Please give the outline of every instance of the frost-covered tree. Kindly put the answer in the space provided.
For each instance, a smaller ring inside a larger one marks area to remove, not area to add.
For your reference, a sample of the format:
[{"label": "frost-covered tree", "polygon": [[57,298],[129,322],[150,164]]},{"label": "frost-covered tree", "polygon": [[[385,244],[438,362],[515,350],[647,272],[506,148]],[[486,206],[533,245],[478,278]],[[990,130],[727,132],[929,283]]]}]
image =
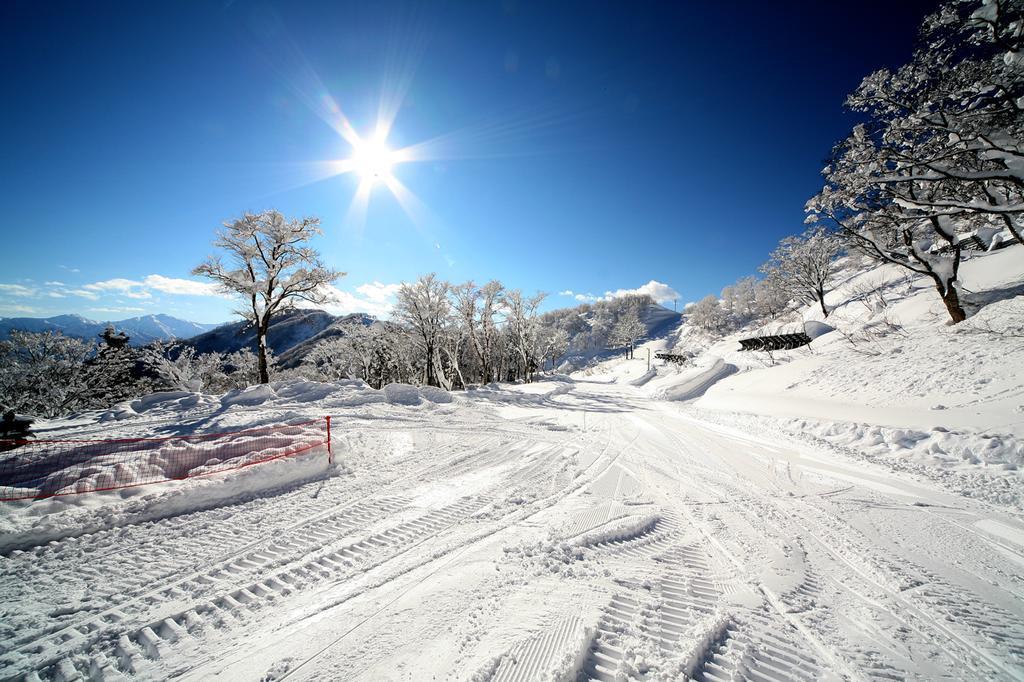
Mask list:
[{"label": "frost-covered tree", "polygon": [[757,315],[756,306],[756,292],[758,281],[755,277],[749,276],[740,279],[734,284],[724,287],[721,293],[721,305],[733,318],[737,325],[747,322]]},{"label": "frost-covered tree", "polygon": [[323,381],[336,381],[344,379],[357,377],[365,379],[370,373],[370,360],[362,361],[358,348],[362,344],[353,344],[352,339],[347,336],[325,340],[313,347],[303,360],[303,368],[308,371],[305,375]]},{"label": "frost-covered tree", "polygon": [[924,19],[919,45],[910,62],[894,71],[881,70],[869,75],[847,101],[848,107],[868,116],[868,122],[857,126],[846,140],[837,145],[824,172],[826,186],[807,206],[811,221],[836,226],[858,250],[876,260],[895,264],[931,279],[954,323],[966,319],[957,284],[961,253],[959,234],[972,230],[1005,226],[1019,239],[1024,218],[1024,94],[1024,5],[1018,0],[952,0]]},{"label": "frost-covered tree", "polygon": [[440,386],[443,375],[440,356],[441,346],[451,308],[448,296],[450,289],[449,283],[438,278],[434,272],[419,278],[416,282],[403,284],[397,295],[397,302],[394,313],[397,319],[409,326],[416,343],[420,349],[423,362],[423,382],[431,386]]},{"label": "frost-covered tree", "polygon": [[[199,356],[193,347],[158,341],[143,349],[142,361],[149,371],[157,376],[161,383],[168,387],[180,390],[199,391],[204,388],[203,374],[208,374],[211,370],[200,367]],[[208,364],[211,360],[219,365],[219,356],[209,353],[202,364]]]},{"label": "frost-covered tree", "polygon": [[686,309],[689,323],[708,332],[720,334],[728,330],[729,326],[729,316],[722,307],[719,298],[713,295],[709,295]]},{"label": "frost-covered tree", "polygon": [[99,335],[103,342],[98,345],[96,353],[86,361],[82,371],[88,376],[89,383],[92,388],[92,396],[89,401],[91,406],[100,407],[107,406],[148,392],[154,388],[136,369],[141,355],[139,350],[129,345],[130,337],[126,334],[116,332],[113,326],[108,324],[103,333]]},{"label": "frost-covered tree", "polygon": [[300,300],[322,305],[331,299],[326,286],[345,274],[326,267],[315,250],[306,244],[319,233],[319,218],[288,219],[275,209],[258,213],[246,213],[239,219],[225,223],[213,244],[227,253],[229,261],[225,263],[220,256],[213,256],[193,270],[193,274],[209,277],[226,292],[243,297],[243,306],[238,312],[253,324],[256,331],[259,383],[269,383],[269,368],[266,338],[272,317]]},{"label": "frost-covered tree", "polygon": [[796,295],[810,302],[817,302],[826,318],[829,313],[824,301],[825,294],[835,273],[837,256],[842,252],[842,242],[822,227],[815,227],[807,230],[801,235],[784,238],[770,256],[770,260],[763,269],[776,271]]},{"label": "frost-covered tree", "polygon": [[542,292],[529,297],[524,296],[519,289],[508,291],[504,299],[504,307],[506,314],[506,325],[511,350],[513,351],[522,377],[527,382],[531,381],[537,365],[537,359],[533,352],[536,347],[536,342],[540,327],[536,311],[547,295]]},{"label": "frost-covered tree", "polygon": [[491,281],[479,288],[471,281],[452,287],[452,300],[454,309],[475,359],[478,380],[482,383],[489,383],[492,378],[494,364],[496,360],[495,353],[499,334],[497,316],[501,307],[505,288],[499,281]]},{"label": "frost-covered tree", "polygon": [[587,317],[590,327],[590,348],[602,348],[607,345],[616,321],[612,310],[606,306],[595,305],[591,314]]},{"label": "frost-covered tree", "polygon": [[554,327],[542,327],[541,331],[538,335],[538,342],[536,354],[543,362],[551,361],[553,370],[556,360],[564,355],[569,347],[569,335],[565,329]]},{"label": "frost-covered tree", "polygon": [[757,281],[754,292],[754,309],[755,317],[773,320],[780,316],[786,309],[792,297],[792,293],[787,285],[781,272],[776,268],[768,266],[761,269],[763,278]]},{"label": "frost-covered tree", "polygon": [[17,412],[23,412],[42,417],[56,417],[90,405],[94,392],[84,365],[96,352],[95,344],[53,332],[35,333],[12,329],[7,340],[0,341],[0,403]]},{"label": "frost-covered tree", "polygon": [[226,354],[214,352],[202,354],[197,353],[193,347],[179,343],[166,343],[157,341],[144,348],[139,359],[148,374],[154,375],[161,387],[182,390],[220,393],[239,388],[244,388],[259,382],[258,363],[257,357],[249,348]]},{"label": "frost-covered tree", "polygon": [[[230,390],[244,388],[259,383],[260,379],[258,356],[251,350],[246,348],[221,356],[220,371],[209,376],[206,380],[207,387],[213,392],[220,393]],[[268,364],[272,371],[276,364],[272,353],[268,348]]]},{"label": "frost-covered tree", "polygon": [[636,341],[647,333],[647,329],[640,319],[635,309],[630,308],[626,314],[621,317],[614,327],[610,339],[611,343],[617,346],[619,345],[628,346],[629,350],[629,357],[633,357],[633,352],[635,347]]}]

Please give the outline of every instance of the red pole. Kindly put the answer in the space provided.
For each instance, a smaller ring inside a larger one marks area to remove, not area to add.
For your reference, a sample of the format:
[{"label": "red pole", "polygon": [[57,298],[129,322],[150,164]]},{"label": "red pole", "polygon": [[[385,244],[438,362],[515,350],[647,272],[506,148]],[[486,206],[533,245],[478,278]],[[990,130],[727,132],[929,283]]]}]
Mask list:
[{"label": "red pole", "polygon": [[330,465],[333,461],[333,458],[331,442],[331,415],[326,415],[327,435],[328,462]]}]

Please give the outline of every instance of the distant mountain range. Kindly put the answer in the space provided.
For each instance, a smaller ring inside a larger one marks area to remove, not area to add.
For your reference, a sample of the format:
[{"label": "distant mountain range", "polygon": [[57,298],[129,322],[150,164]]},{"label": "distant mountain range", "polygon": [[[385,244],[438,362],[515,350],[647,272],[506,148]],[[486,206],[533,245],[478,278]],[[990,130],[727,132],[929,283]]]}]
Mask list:
[{"label": "distant mountain range", "polygon": [[[94,321],[75,314],[68,314],[45,318],[0,318],[0,340],[7,338],[12,329],[36,332],[54,331],[73,337],[96,341],[108,324],[129,335],[131,345],[141,346],[159,340],[164,341],[177,340],[194,347],[199,353],[217,352],[228,353],[247,348],[256,350],[255,328],[244,320],[217,325],[197,323],[159,314],[106,322]],[[337,316],[317,309],[292,309],[276,315],[271,322],[267,340],[280,366],[287,368],[297,366],[311,349],[322,341],[344,335],[343,326],[355,322],[366,325],[374,323],[374,318],[364,314]]]},{"label": "distant mountain range", "polygon": [[219,325],[198,323],[161,314],[141,316],[115,321],[96,321],[74,314],[68,314],[45,318],[0,318],[0,339],[6,339],[11,330],[21,330],[33,332],[44,332],[49,331],[60,332],[67,336],[92,340],[96,340],[108,324],[112,324],[116,329],[129,335],[131,345],[145,345],[157,340],[186,339],[215,328]]}]

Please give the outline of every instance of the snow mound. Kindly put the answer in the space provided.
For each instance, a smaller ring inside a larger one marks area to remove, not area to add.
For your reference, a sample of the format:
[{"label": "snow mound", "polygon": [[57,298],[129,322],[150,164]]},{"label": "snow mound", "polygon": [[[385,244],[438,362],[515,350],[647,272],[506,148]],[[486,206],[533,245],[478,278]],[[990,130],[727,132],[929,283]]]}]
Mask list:
[{"label": "snow mound", "polygon": [[611,521],[604,525],[586,532],[573,539],[572,544],[579,547],[590,547],[603,543],[620,542],[640,537],[654,529],[662,517],[653,514],[634,515]]},{"label": "snow mound", "polygon": [[241,389],[237,389],[229,392],[221,398],[221,405],[228,407],[236,405],[251,406],[261,405],[277,397],[276,393],[270,384],[262,384]]},{"label": "snow mound", "polygon": [[430,402],[438,404],[444,404],[451,403],[453,398],[451,393],[442,389],[436,387],[424,386],[419,389],[422,398]]},{"label": "snow mound", "polygon": [[835,328],[823,322],[813,320],[804,321],[804,333],[813,340],[835,330]]},{"label": "snow mound", "polygon": [[389,404],[412,406],[421,404],[422,399],[420,389],[412,385],[393,383],[387,385],[382,389],[386,400]]}]

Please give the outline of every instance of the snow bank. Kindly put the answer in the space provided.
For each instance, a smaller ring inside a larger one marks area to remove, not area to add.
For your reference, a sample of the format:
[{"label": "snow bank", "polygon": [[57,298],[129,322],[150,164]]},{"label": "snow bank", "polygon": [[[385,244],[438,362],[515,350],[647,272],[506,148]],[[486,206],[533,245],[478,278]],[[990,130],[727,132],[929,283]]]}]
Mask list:
[{"label": "snow bank", "polygon": [[737,372],[737,368],[734,364],[724,362],[721,358],[712,358],[710,365],[686,368],[671,375],[664,381],[652,382],[650,388],[651,396],[657,399],[675,401],[683,401],[692,400],[701,396],[717,382]]},{"label": "snow bank", "polygon": [[277,397],[273,387],[268,383],[230,391],[221,398],[221,405],[227,407],[238,405],[261,405]]},{"label": "snow bank", "polygon": [[74,495],[208,475],[297,454],[326,442],[326,423],[323,419],[300,424],[265,427],[223,434],[194,434],[168,438],[77,441],[46,441],[30,442],[2,455],[3,484],[0,488],[0,498],[39,497]]},{"label": "snow bank", "polygon": [[425,401],[436,404],[445,404],[453,402],[452,393],[439,388],[427,386],[418,387],[406,384],[393,383],[385,386],[382,390],[387,402],[394,405],[416,406]]},{"label": "snow bank", "polygon": [[1008,470],[1016,470],[1024,465],[1024,443],[1007,434],[976,432],[952,431],[943,427],[936,427],[929,431],[901,428],[889,428],[866,424],[835,422],[818,422],[801,419],[792,419],[784,422],[785,427],[804,430],[824,440],[854,447],[866,452],[879,453],[905,453],[909,456],[941,466],[955,466],[963,464],[984,464],[990,466],[1000,466]]},{"label": "snow bank", "polygon": [[403,384],[393,383],[384,386],[383,392],[388,403],[399,405],[419,405],[422,399],[419,389],[414,386]]},{"label": "snow bank", "polygon": [[295,457],[279,459],[256,466],[226,472],[216,477],[196,478],[124,489],[17,503],[4,503],[0,521],[0,555],[68,537],[75,537],[108,529],[153,521],[199,510],[218,507],[335,474],[342,470],[337,463],[329,466],[325,448],[316,448]]}]

